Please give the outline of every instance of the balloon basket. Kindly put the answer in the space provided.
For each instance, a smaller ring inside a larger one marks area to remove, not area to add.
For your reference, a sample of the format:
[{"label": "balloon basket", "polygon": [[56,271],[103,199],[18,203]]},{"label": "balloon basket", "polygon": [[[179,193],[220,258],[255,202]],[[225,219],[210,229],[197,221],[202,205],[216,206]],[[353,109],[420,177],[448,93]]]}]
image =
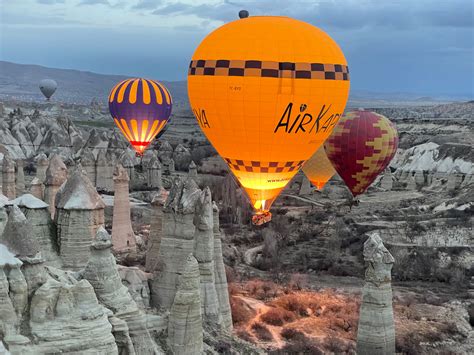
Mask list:
[{"label": "balloon basket", "polygon": [[262,225],[271,221],[272,217],[272,214],[268,211],[262,211],[264,212],[259,212],[252,216],[252,224],[258,226]]}]

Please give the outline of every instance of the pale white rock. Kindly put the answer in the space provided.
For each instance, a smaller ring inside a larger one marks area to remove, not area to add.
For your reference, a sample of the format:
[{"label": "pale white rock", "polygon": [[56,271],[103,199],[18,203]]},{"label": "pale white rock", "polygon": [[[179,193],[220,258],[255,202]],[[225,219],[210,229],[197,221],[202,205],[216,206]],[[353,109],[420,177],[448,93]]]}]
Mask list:
[{"label": "pale white rock", "polygon": [[386,168],[380,182],[380,187],[385,190],[387,191],[391,191],[393,187],[393,177],[390,168]]},{"label": "pale white rock", "polygon": [[36,172],[36,176],[41,183],[43,183],[46,179],[46,172],[48,168],[49,164],[49,161],[46,155],[47,154],[41,153],[36,158],[37,165],[36,166],[37,170]]},{"label": "pale white rock", "polygon": [[112,150],[101,149],[97,156],[96,167],[96,186],[98,190],[100,190],[112,192],[114,187],[113,178],[113,173],[116,163],[116,159],[115,155]]},{"label": "pale white rock", "polygon": [[222,249],[221,234],[219,226],[219,210],[216,204],[213,201],[213,223],[214,245],[214,263],[215,285],[219,303],[219,310],[221,321],[221,328],[227,331],[231,331],[233,327],[232,317],[229,296],[228,284],[223,257]]},{"label": "pale white rock", "polygon": [[163,188],[160,188],[153,198],[151,204],[152,208],[150,230],[146,255],[145,269],[149,272],[154,272],[158,264],[159,258],[159,252],[160,248],[161,240],[163,236],[163,211],[164,205],[168,196],[168,191]]},{"label": "pale white rock", "polygon": [[416,181],[415,180],[414,176],[410,173],[406,179],[407,183],[406,189],[412,191],[417,189]]},{"label": "pale white rock", "polygon": [[160,163],[156,155],[153,155],[146,166],[147,178],[147,186],[153,188],[158,188],[162,186],[162,175],[161,170],[162,168]]},{"label": "pale white rock", "polygon": [[136,243],[134,234],[131,223],[131,214],[129,196],[129,177],[127,172],[121,164],[118,164],[115,168],[113,177],[114,183],[114,200],[113,213],[112,236],[113,250],[117,252],[125,252],[136,251]]},{"label": "pale white rock", "polygon": [[29,190],[31,194],[32,195],[37,198],[43,200],[44,198],[44,192],[45,188],[44,184],[40,182],[40,180],[36,177],[31,181],[30,185],[30,189]]},{"label": "pale white rock", "polygon": [[394,258],[385,247],[378,233],[374,231],[364,244],[364,259],[368,265],[365,275],[365,284],[362,293],[362,304],[361,302],[357,339],[357,354],[395,354],[395,331],[393,310],[392,303],[391,270],[394,262]]},{"label": "pale white rock", "polygon": [[7,207],[8,215],[8,221],[6,225],[2,236],[1,237],[0,242],[6,246],[13,254],[21,259],[23,257],[33,257],[41,250],[38,242],[34,236],[31,223],[26,218],[18,206],[12,205]]},{"label": "pale white rock", "polygon": [[189,176],[194,178],[198,176],[197,167],[194,161],[191,161],[191,162],[188,167],[188,172]]},{"label": "pale white rock", "polygon": [[130,151],[125,151],[122,155],[120,159],[120,163],[127,172],[130,183],[133,187],[133,184],[135,176],[135,170],[134,165],[135,165],[134,161],[129,152]]},{"label": "pale white rock", "polygon": [[16,205],[21,209],[27,219],[30,223],[34,239],[39,243],[41,254],[45,261],[48,265],[59,266],[60,259],[58,254],[55,230],[49,213],[47,209],[48,205],[43,201],[30,194],[25,194],[10,202],[9,203]]},{"label": "pale white rock", "polygon": [[45,202],[49,204],[49,209],[52,218],[54,218],[55,212],[55,203],[56,195],[58,191],[62,184],[66,181],[67,177],[67,168],[59,155],[53,154],[50,159],[48,167],[46,171],[46,177],[44,182],[45,186],[44,197]]},{"label": "pale white rock", "polygon": [[203,351],[203,334],[200,292],[199,269],[197,260],[190,254],[185,260],[184,267],[178,283],[176,295],[172,304],[169,317],[168,333],[169,343],[172,350],[175,355],[188,355],[201,354]]},{"label": "pale white rock", "polygon": [[152,278],[152,274],[139,269],[138,267],[130,267],[119,265],[117,265],[120,276],[123,284],[127,287],[129,292],[134,300],[140,308],[144,309],[150,307],[150,290],[148,284],[148,280]]},{"label": "pale white rock", "polygon": [[91,149],[87,148],[86,148],[82,150],[81,155],[81,164],[87,173],[89,179],[94,186],[96,186],[96,159]]},{"label": "pale white rock", "polygon": [[159,247],[158,262],[155,268],[153,278],[151,281],[152,301],[153,307],[160,307],[166,310],[170,310],[175,294],[179,276],[188,255],[194,251],[194,239],[195,227],[193,221],[196,201],[200,198],[201,191],[193,179],[189,178],[184,181],[179,179],[175,179],[164,206],[163,213],[163,236]]},{"label": "pale white rock", "polygon": [[104,224],[104,211],[105,205],[84,171],[79,165],[73,172],[70,177],[58,192],[56,201],[57,211],[55,220],[57,227],[57,237],[60,255],[64,268],[72,270],[78,270],[82,268],[86,265],[90,255],[90,249],[91,243],[99,227]]},{"label": "pale white rock", "polygon": [[210,189],[206,187],[200,194],[200,196],[196,203],[194,218],[195,231],[194,238],[194,256],[198,262],[200,275],[201,297],[202,317],[205,322],[213,325],[217,325],[221,322],[219,310],[219,304],[215,285],[214,264],[214,252],[213,209]]},{"label": "pale white rock", "polygon": [[453,169],[450,173],[449,173],[446,187],[448,191],[454,191],[458,189],[461,185],[463,181],[465,175],[461,173],[458,168]]},{"label": "pale white rock", "polygon": [[138,306],[130,294],[126,286],[122,285],[122,280],[118,271],[115,258],[111,252],[112,243],[110,236],[103,227],[98,229],[94,242],[91,247],[91,255],[84,272],[83,277],[89,281],[93,287],[97,295],[99,302],[112,311],[116,317],[122,319],[127,323],[130,337],[136,354],[149,354],[158,353],[159,349],[153,340],[146,326],[147,320],[144,312]]},{"label": "pale white rock", "polygon": [[191,162],[191,155],[190,150],[183,145],[182,144],[178,144],[174,150],[172,158],[175,164],[175,168],[180,171],[186,171],[186,170],[189,166]]},{"label": "pale white rock", "polygon": [[164,140],[161,145],[157,153],[158,157],[162,162],[166,160],[166,161],[172,159],[173,155],[173,149],[171,145],[168,141]]},{"label": "pale white rock", "polygon": [[[0,264],[0,336],[3,338],[10,335],[18,333],[19,324],[19,320],[15,311],[14,306],[9,294],[9,283],[7,277],[5,273],[5,266]],[[2,246],[0,243],[0,247]]]},{"label": "pale white rock", "polygon": [[308,195],[312,193],[313,191],[313,187],[312,189],[311,184],[308,178],[303,173],[301,184],[299,191],[299,195]]},{"label": "pale white rock", "polygon": [[423,171],[419,170],[417,170],[414,175],[414,177],[415,183],[417,187],[421,187],[425,186],[425,179]]},{"label": "pale white rock", "polygon": [[30,322],[31,332],[35,340],[34,348],[37,354],[54,353],[83,354],[105,354],[116,355],[118,351],[112,331],[112,325],[108,322],[109,311],[99,304],[91,284],[85,280],[77,281],[69,274],[57,269],[51,268],[47,280],[34,294],[31,301]]},{"label": "pale white rock", "polygon": [[2,169],[2,190],[3,194],[9,199],[14,199],[16,196],[16,186],[15,179],[16,181],[15,172],[15,162],[11,159],[10,154],[5,154],[3,158]]},{"label": "pale white rock", "polygon": [[16,194],[17,196],[22,195],[25,191],[25,183],[24,168],[24,164],[23,160],[17,160],[16,163]]}]

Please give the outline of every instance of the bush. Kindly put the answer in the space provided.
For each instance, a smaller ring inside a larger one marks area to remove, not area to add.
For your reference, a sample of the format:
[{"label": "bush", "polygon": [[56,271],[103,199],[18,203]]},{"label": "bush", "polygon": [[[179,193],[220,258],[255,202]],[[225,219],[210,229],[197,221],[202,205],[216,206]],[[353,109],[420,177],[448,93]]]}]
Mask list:
[{"label": "bush", "polygon": [[285,323],[291,322],[295,320],[296,319],[295,314],[287,310],[280,308],[272,308],[265,313],[260,317],[262,321],[270,325],[277,326],[281,326]]},{"label": "bush", "polygon": [[273,340],[273,337],[271,333],[266,326],[258,322],[254,323],[253,323],[251,327],[256,337],[260,340],[265,341],[269,341]]},{"label": "bush", "polygon": [[236,297],[231,297],[230,302],[231,309],[233,322],[235,324],[246,323],[255,316],[255,312],[246,305],[240,298]]},{"label": "bush", "polygon": [[296,329],[292,328],[284,328],[280,333],[283,338],[289,341],[304,341],[306,338],[305,334],[302,332]]}]

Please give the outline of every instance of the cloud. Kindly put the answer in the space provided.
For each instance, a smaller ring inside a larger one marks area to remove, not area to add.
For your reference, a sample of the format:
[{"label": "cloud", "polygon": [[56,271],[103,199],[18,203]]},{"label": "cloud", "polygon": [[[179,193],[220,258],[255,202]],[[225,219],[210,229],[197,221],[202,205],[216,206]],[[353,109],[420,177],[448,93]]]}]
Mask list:
[{"label": "cloud", "polygon": [[109,5],[110,7],[110,2],[109,4],[108,0],[83,0],[77,5],[99,5],[97,4]]},{"label": "cloud", "polygon": [[132,7],[132,9],[143,10],[152,10],[157,8],[162,4],[162,0],[139,0],[137,4]]},{"label": "cloud", "polygon": [[42,4],[60,4],[65,3],[65,0],[37,0],[37,3]]}]

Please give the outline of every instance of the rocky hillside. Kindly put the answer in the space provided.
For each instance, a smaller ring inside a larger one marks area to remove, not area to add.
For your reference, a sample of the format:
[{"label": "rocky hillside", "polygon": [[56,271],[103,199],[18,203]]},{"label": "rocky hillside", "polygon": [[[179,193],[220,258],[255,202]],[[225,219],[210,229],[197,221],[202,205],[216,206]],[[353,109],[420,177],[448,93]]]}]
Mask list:
[{"label": "rocky hillside", "polygon": [[[27,65],[8,62],[0,61],[0,97],[6,97],[19,99],[27,101],[36,101],[44,99],[38,88],[39,81],[45,78],[50,78],[55,80],[58,84],[57,92],[53,95],[53,100],[62,102],[73,103],[89,103],[93,100],[97,100],[104,103],[112,87],[118,82],[127,78],[123,75],[107,75],[78,70],[49,68],[37,65]],[[171,92],[175,102],[187,102],[186,87],[186,82],[164,82]]]}]

